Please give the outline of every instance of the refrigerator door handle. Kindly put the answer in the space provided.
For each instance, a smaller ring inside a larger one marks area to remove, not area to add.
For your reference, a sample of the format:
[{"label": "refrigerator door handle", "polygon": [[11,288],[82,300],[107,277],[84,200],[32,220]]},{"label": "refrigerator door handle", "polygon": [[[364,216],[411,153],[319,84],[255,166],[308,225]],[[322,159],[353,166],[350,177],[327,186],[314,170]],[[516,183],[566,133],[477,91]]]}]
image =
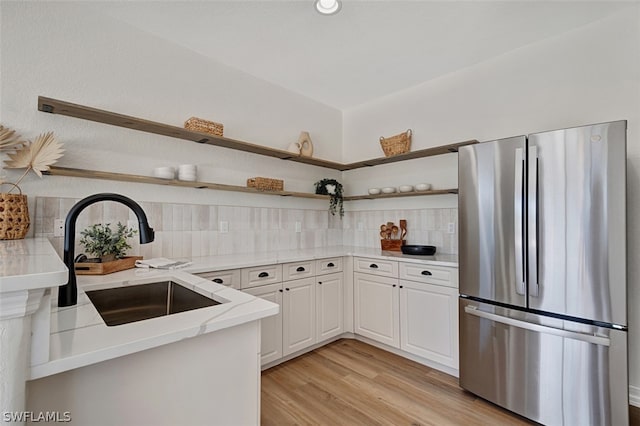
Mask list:
[{"label": "refrigerator door handle", "polygon": [[524,218],[523,214],[524,210],[523,206],[524,200],[523,196],[524,190],[524,161],[522,148],[515,149],[515,166],[514,197],[514,226],[515,260],[516,294],[525,295],[524,246]]},{"label": "refrigerator door handle", "polygon": [[538,158],[536,145],[528,147],[528,172],[527,219],[528,271],[528,275],[529,295],[535,297],[539,295],[538,271],[538,208]]},{"label": "refrigerator door handle", "polygon": [[465,313],[492,321],[519,328],[541,333],[546,334],[550,334],[599,345],[604,346],[610,346],[610,339],[607,337],[603,337],[595,335],[569,331],[541,325],[499,315],[479,310],[474,306],[464,306]]}]

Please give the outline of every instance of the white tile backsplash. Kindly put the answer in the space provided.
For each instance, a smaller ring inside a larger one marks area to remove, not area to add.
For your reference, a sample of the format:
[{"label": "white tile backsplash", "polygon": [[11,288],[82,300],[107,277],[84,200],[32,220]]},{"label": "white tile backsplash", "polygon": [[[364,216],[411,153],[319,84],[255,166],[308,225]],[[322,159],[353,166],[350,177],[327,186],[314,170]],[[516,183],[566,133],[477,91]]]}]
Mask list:
[{"label": "white tile backsplash", "polygon": [[[435,245],[440,253],[457,254],[457,209],[434,209],[346,211],[343,220],[325,210],[307,210],[286,208],[246,207],[215,205],[198,205],[171,203],[145,202],[141,203],[150,223],[157,233],[154,243],[141,245],[136,237],[130,241],[132,248],[128,253],[141,255],[146,258],[157,257],[175,258],[298,249],[342,245],[350,245],[376,248],[380,246],[380,225],[389,221],[399,224],[399,219],[406,219],[408,226],[407,243],[412,244],[426,244]],[[37,197],[34,217],[35,235],[48,237],[62,256],[62,238],[53,236],[53,219],[63,219],[78,199],[46,197]],[[95,223],[110,223],[114,225],[119,221],[126,224],[128,220],[136,220],[135,215],[125,206],[115,202],[105,202],[92,205],[80,214],[76,228],[76,253],[82,253],[79,233],[88,226]],[[228,222],[230,232],[220,233],[218,229],[219,220]],[[455,231],[452,235],[448,233],[448,225],[455,222]],[[301,222],[303,232],[295,232],[295,222]]]}]

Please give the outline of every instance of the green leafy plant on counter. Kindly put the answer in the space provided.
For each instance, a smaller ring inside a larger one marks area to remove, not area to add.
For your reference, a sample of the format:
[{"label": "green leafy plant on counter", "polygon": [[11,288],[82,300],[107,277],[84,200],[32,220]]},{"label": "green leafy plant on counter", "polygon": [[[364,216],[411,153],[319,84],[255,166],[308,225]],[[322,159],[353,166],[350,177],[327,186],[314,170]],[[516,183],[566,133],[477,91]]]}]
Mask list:
[{"label": "green leafy plant on counter", "polygon": [[130,244],[128,243],[127,239],[132,237],[137,233],[136,229],[127,227],[118,221],[116,230],[112,230],[109,223],[105,225],[99,224],[92,225],[81,232],[82,237],[80,242],[84,247],[85,251],[101,259],[103,262],[124,257],[127,250],[131,248]]},{"label": "green leafy plant on counter", "polygon": [[343,202],[343,186],[337,180],[325,178],[315,183],[315,193],[317,194],[330,196],[330,202],[329,211],[334,216],[338,210],[341,219],[344,215]]}]

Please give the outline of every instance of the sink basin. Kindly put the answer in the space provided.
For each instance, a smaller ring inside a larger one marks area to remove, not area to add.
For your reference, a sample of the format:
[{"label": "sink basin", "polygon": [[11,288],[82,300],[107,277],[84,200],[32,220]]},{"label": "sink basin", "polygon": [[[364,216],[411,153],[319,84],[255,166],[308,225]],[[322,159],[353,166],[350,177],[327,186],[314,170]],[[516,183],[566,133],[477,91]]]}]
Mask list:
[{"label": "sink basin", "polygon": [[216,301],[171,281],[158,282],[90,291],[85,292],[105,322],[107,326],[115,326],[172,314],[221,304]]}]

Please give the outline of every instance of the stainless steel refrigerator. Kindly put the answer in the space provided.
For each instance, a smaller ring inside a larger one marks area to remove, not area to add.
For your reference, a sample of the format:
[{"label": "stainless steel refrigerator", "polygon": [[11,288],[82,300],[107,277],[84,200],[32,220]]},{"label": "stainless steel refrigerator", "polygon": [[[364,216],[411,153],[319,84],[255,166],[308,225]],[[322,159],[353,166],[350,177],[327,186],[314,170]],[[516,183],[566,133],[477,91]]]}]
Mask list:
[{"label": "stainless steel refrigerator", "polygon": [[470,145],[459,149],[460,385],[468,391],[530,419],[548,425],[628,425],[626,233],[626,121],[613,122],[527,135]]}]

